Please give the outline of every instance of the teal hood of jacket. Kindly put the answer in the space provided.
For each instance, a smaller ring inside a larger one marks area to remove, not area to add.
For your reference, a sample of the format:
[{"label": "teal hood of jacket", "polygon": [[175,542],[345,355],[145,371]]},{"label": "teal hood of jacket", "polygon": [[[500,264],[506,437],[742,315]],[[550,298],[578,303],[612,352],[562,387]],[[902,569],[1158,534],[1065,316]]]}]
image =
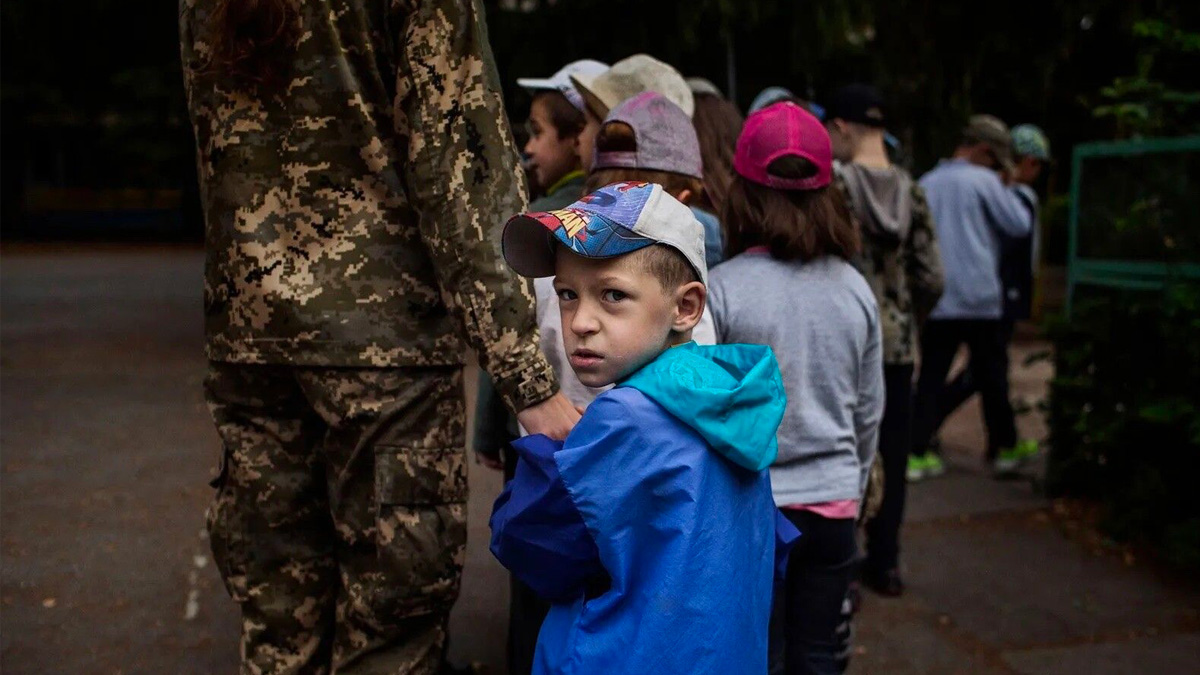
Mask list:
[{"label": "teal hood of jacket", "polygon": [[736,344],[702,346],[689,342],[669,349],[652,362],[616,385],[637,389],[703,437],[715,451],[740,466],[756,471],[767,469],[775,459],[778,451],[776,433],[786,407],[786,396],[778,363],[771,349],[767,346]]}]

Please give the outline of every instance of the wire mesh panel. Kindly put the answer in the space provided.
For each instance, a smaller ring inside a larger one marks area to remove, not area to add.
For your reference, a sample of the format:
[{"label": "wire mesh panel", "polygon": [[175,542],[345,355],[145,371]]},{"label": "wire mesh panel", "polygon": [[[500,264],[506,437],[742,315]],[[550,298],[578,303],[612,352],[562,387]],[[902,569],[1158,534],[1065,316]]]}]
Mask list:
[{"label": "wire mesh panel", "polygon": [[1077,146],[1073,158],[1067,310],[1069,312],[1079,285],[1095,285],[1122,288],[1155,289],[1172,279],[1187,278],[1200,279],[1200,136],[1183,138],[1094,143]]}]

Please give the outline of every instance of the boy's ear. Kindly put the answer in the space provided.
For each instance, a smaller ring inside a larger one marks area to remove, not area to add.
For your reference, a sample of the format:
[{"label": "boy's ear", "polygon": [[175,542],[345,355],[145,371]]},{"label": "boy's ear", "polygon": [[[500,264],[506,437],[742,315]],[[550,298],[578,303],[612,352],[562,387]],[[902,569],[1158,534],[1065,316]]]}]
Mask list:
[{"label": "boy's ear", "polygon": [[692,330],[699,322],[705,308],[706,300],[706,288],[700,281],[692,281],[678,288],[675,294],[676,315],[671,328],[676,332],[684,332]]},{"label": "boy's ear", "polygon": [[685,188],[680,191],[676,197],[678,201],[685,205],[689,205],[693,197],[693,193],[689,188]]}]

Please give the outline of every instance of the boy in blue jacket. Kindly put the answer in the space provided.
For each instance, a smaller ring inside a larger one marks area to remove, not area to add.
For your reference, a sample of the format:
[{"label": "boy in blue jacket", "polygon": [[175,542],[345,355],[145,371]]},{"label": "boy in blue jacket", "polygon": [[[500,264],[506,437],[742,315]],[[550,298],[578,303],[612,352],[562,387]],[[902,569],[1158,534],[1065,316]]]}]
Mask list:
[{"label": "boy in blue jacket", "polygon": [[773,581],[798,533],[775,509],[766,470],[777,454],[776,434],[786,403],[778,365],[769,347],[742,345],[698,346],[689,339],[706,303],[704,231],[689,209],[656,184],[626,182],[604,187],[563,210],[517,215],[503,232],[504,257],[515,272],[528,277],[553,277],[562,315],[564,347],[574,371],[586,386],[616,386],[595,399],[564,443],[533,435],[513,444],[521,455],[516,474],[496,502],[491,521],[493,554],[521,580],[553,603],[539,636],[533,673],[765,673],[767,665],[767,632]]}]

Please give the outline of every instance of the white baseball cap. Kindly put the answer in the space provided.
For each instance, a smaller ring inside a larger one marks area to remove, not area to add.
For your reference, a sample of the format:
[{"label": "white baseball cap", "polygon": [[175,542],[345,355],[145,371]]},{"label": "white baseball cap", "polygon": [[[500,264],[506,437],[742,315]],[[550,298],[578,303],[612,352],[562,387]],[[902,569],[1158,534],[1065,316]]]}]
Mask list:
[{"label": "white baseball cap", "polygon": [[660,184],[641,182],[622,182],[609,185],[587,195],[563,210],[517,214],[506,223],[502,236],[502,247],[505,260],[518,275],[537,278],[553,276],[555,272],[555,241],[582,257],[601,259],[617,257],[654,244],[666,245],[680,252],[692,267],[702,282],[707,285],[704,230],[689,208],[665,191]]},{"label": "white baseball cap", "polygon": [[583,97],[571,81],[571,75],[597,75],[608,70],[609,66],[599,61],[588,59],[583,59],[568,64],[548,78],[518,78],[517,82],[519,86],[532,92],[545,91],[560,91],[572,105],[582,112],[585,108],[585,103]]}]

